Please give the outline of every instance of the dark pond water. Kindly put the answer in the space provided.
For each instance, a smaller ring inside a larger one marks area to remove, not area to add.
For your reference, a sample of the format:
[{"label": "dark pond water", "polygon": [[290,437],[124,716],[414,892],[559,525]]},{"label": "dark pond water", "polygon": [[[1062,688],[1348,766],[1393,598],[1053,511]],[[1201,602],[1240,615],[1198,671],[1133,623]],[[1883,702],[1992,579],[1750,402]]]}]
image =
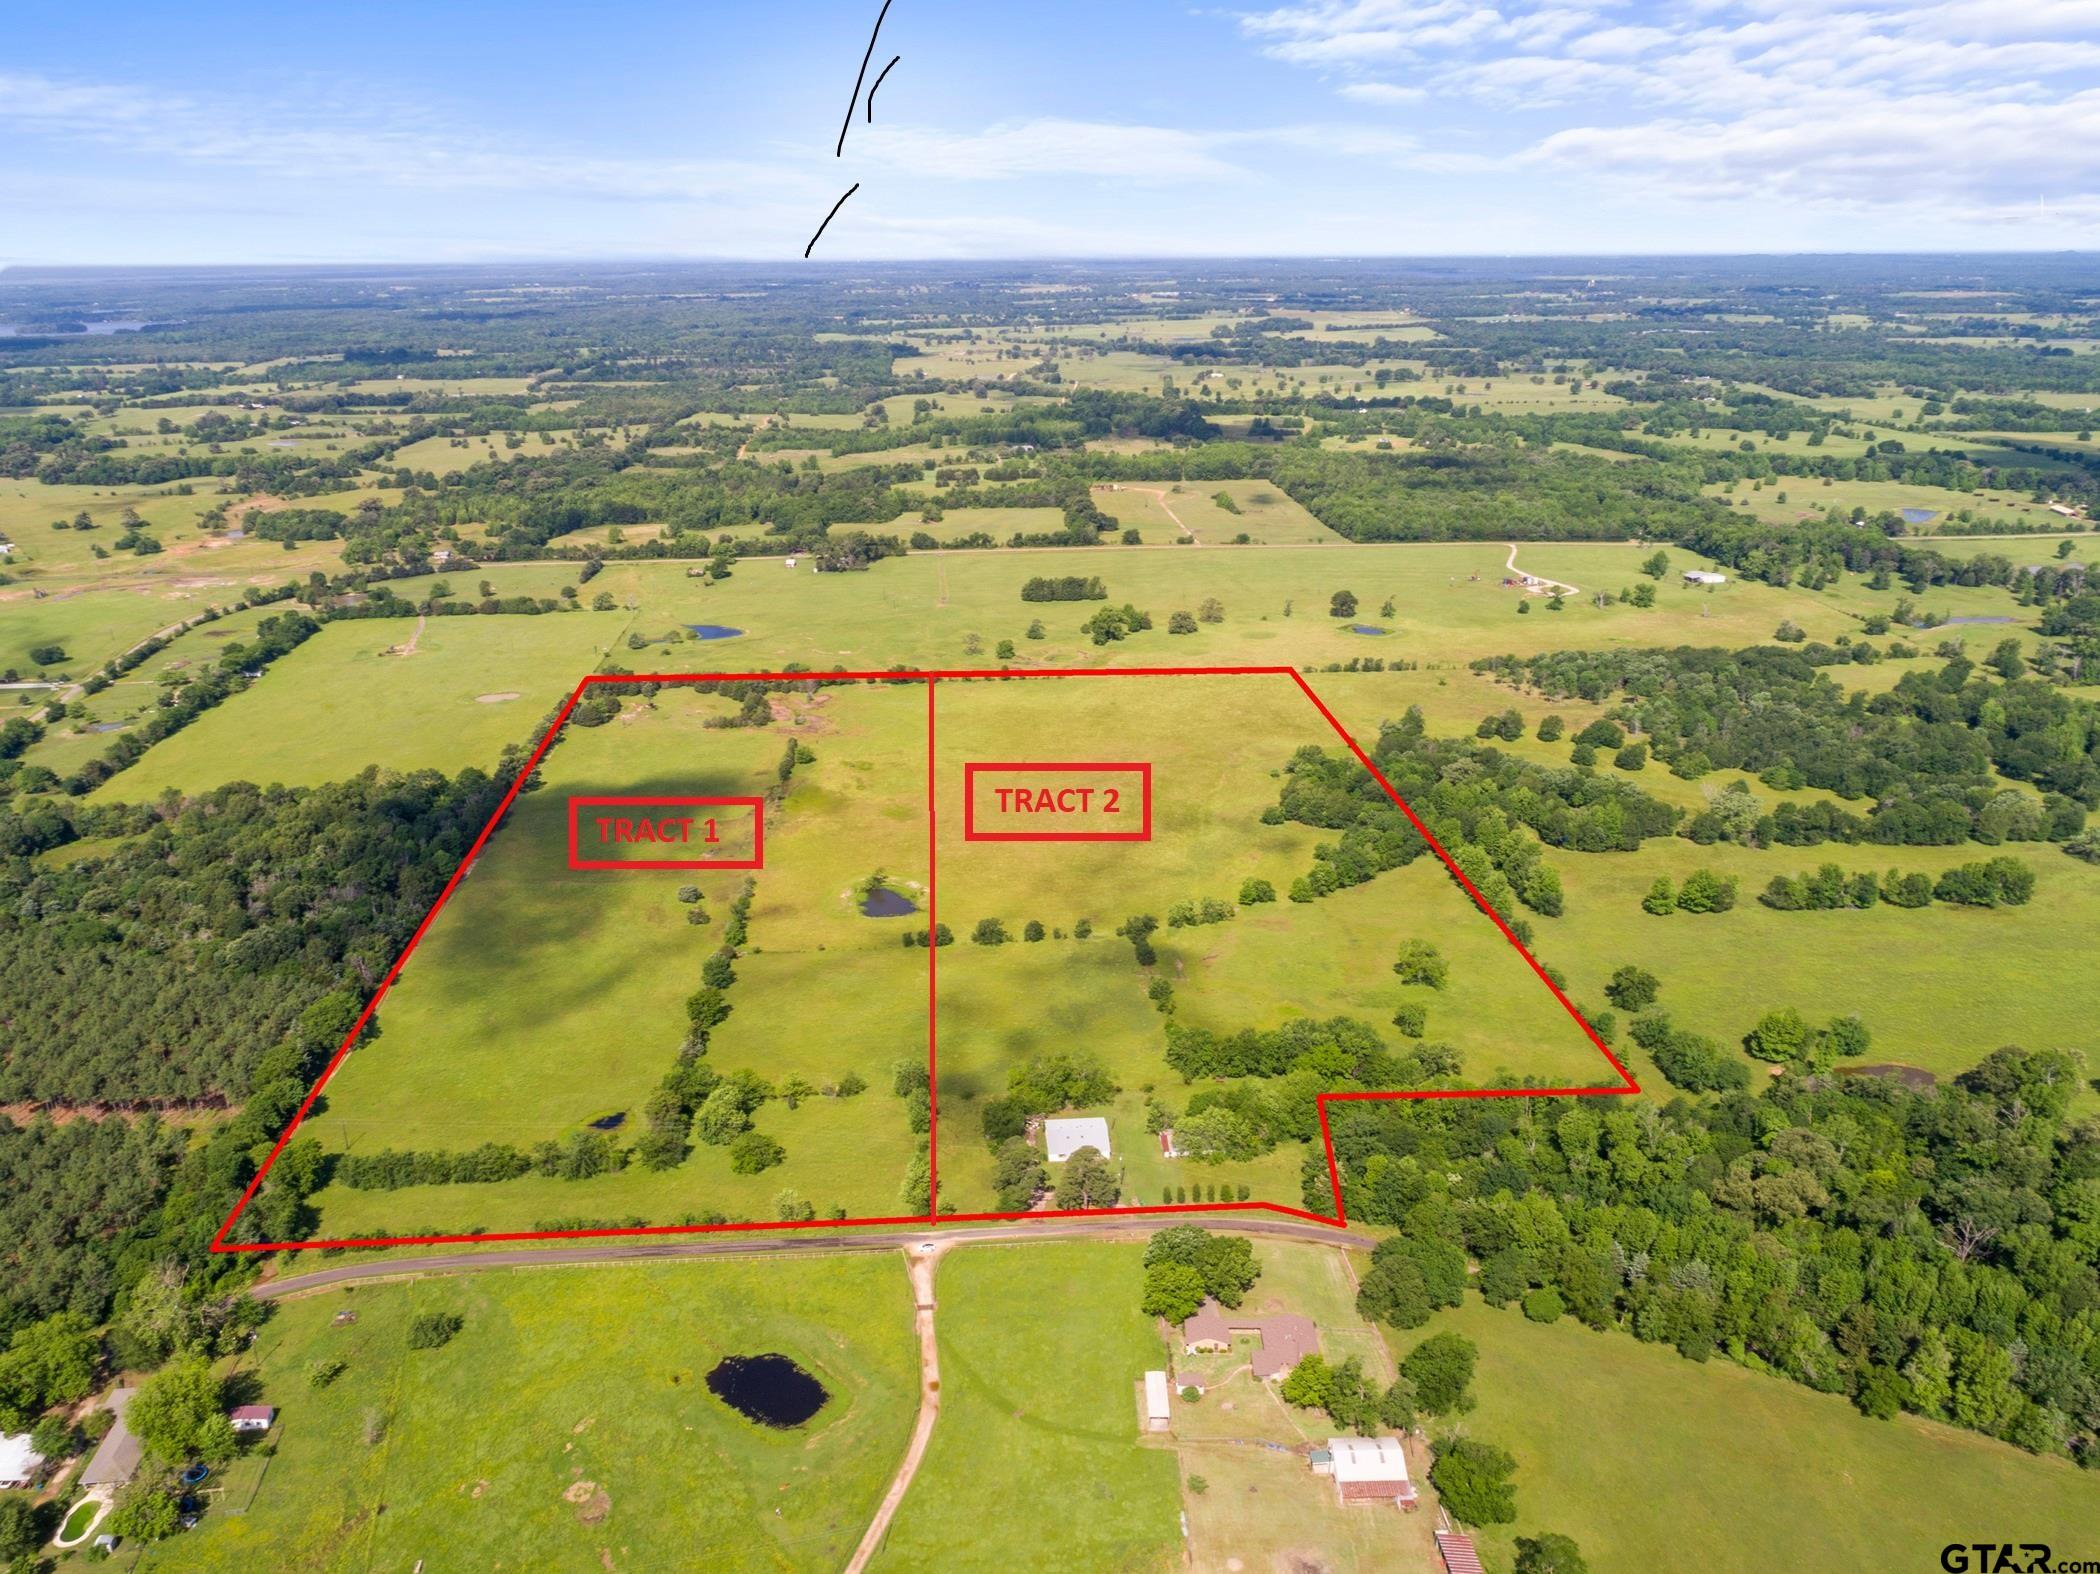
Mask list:
[{"label": "dark pond water", "polygon": [[1387,630],[1381,627],[1361,624],[1351,625],[1350,632],[1360,635],[1374,636],[1386,634]]},{"label": "dark pond water", "polygon": [[628,1118],[625,1111],[605,1115],[589,1123],[590,1128],[601,1131],[611,1131],[620,1128]]},{"label": "dark pond water", "polygon": [[862,915],[873,918],[896,917],[909,915],[919,911],[914,903],[903,894],[878,886],[869,892],[861,907]]},{"label": "dark pond water", "polygon": [[817,1379],[786,1356],[772,1353],[751,1356],[728,1356],[709,1372],[706,1379],[709,1390],[732,1408],[759,1424],[785,1429],[801,1425],[818,1412],[828,1400],[828,1393]]},{"label": "dark pond water", "polygon": [[700,640],[716,640],[740,636],[744,631],[738,628],[721,625],[703,623],[686,625],[691,633]]}]

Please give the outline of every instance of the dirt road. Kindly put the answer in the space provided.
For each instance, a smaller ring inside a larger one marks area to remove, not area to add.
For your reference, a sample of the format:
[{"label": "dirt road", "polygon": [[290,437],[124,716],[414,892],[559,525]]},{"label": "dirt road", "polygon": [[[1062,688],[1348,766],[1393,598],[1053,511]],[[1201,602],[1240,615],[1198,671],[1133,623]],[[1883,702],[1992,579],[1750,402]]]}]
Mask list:
[{"label": "dirt road", "polygon": [[935,1270],[945,1245],[935,1242],[932,1250],[913,1250],[907,1262],[914,1293],[916,1329],[920,1345],[921,1379],[920,1409],[909,1445],[891,1484],[849,1562],[844,1574],[862,1574],[871,1558],[878,1551],[926,1453],[940,1409],[940,1377],[935,1327]]},{"label": "dirt road", "polygon": [[[1579,587],[1540,576],[1528,576],[1538,583],[1565,596],[1577,596],[1581,594]],[[1524,574],[1516,565],[1517,544],[1510,542],[1505,566],[1512,574]]]}]

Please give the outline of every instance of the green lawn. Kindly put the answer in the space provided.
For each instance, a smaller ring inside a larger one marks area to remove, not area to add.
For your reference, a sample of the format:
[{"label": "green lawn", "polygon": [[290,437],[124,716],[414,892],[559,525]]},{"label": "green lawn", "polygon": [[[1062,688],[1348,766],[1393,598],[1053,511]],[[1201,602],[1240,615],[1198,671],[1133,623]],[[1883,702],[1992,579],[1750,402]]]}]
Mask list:
[{"label": "green lawn", "polygon": [[[246,1514],[210,1513],[198,1530],[168,1542],[148,1560],[154,1570],[352,1570],[427,1567],[660,1569],[682,1567],[836,1570],[858,1540],[901,1453],[917,1404],[917,1359],[907,1282],[894,1256],[503,1271],[318,1294],[283,1305],[241,1364],[262,1399],[281,1408],[275,1458]],[[777,1432],[747,1422],[709,1394],[704,1377],[724,1354],[784,1353],[818,1376],[833,1396],[805,1428]],[[406,1349],[407,1320],[426,1309],[461,1313],[465,1329],[436,1352]],[[344,1359],[348,1369],[325,1389],[310,1386],[306,1373],[320,1359]]]},{"label": "green lawn", "polygon": [[1135,1388],[1144,1370],[1160,1365],[1165,1353],[1151,1323],[1139,1314],[1141,1268],[1138,1248],[1096,1241],[971,1247],[943,1258],[936,1283],[942,1406],[930,1448],[874,1566],[884,1570],[1006,1570],[1050,1567],[1106,1571],[1162,1570],[1178,1562],[1177,1483],[1172,1456],[1140,1448]]},{"label": "green lawn", "polygon": [[1506,1447],[1517,1459],[1517,1524],[1481,1537],[1490,1568],[1508,1570],[1513,1536],[1551,1530],[1574,1536],[1593,1569],[1691,1569],[1758,1574],[1777,1569],[1927,1569],[1947,1542],[2051,1542],[2061,1557],[2100,1545],[2100,1499],[2090,1478],[2067,1461],[2031,1457],[2001,1443],[1908,1416],[1889,1422],[1866,1419],[1844,1400],[1721,1361],[1691,1364],[1666,1346],[1641,1344],[1625,1333],[1595,1333],[1568,1319],[1545,1327],[1470,1300],[1419,1332],[1393,1336],[1397,1353],[1444,1328],[1462,1332],[1480,1346],[1476,1408],[1463,1419],[1466,1434]]}]

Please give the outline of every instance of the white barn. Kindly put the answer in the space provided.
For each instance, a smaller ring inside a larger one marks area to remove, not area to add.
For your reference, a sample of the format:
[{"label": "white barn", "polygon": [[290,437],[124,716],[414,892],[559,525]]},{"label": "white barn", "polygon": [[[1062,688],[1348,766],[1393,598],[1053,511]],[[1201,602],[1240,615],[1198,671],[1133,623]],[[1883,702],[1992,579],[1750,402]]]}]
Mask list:
[{"label": "white barn", "polygon": [[1055,1163],[1064,1162],[1081,1148],[1092,1147],[1104,1158],[1111,1157],[1109,1130],[1105,1117],[1047,1119],[1044,1124],[1044,1142],[1047,1161]]},{"label": "white barn", "polygon": [[1727,583],[1727,576],[1716,572],[1693,569],[1684,571],[1682,578],[1686,584],[1699,586],[1718,586]]}]

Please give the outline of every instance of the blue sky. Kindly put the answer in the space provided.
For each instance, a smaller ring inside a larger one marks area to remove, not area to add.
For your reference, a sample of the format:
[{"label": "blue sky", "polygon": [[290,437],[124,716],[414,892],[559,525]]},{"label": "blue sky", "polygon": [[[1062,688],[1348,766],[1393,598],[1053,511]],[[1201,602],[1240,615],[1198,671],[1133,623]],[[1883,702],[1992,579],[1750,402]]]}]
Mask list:
[{"label": "blue sky", "polygon": [[880,0],[769,4],[441,0],[332,6],[223,0],[202,11],[154,0],[14,0],[0,42],[0,263],[440,261],[673,255],[794,259],[838,194],[861,182],[819,246],[822,257],[1273,255],[2100,248],[2100,0],[1676,0],[1312,0],[1237,8],[1103,0],[893,0],[870,73],[903,56],[838,158],[833,149]]}]

